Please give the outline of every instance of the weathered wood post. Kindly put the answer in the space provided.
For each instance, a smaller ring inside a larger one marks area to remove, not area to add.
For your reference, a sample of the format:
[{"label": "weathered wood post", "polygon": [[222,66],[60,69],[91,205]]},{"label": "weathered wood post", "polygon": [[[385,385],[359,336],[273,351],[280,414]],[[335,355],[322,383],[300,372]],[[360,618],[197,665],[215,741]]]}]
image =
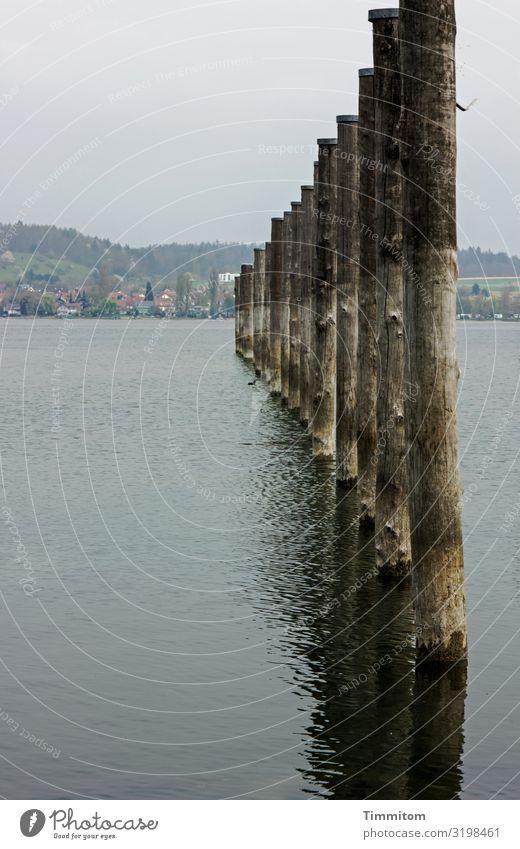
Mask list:
[{"label": "weathered wood post", "polygon": [[302,227],[302,203],[297,201],[291,203],[292,243],[289,300],[290,346],[289,359],[289,383],[288,408],[294,411],[299,409],[300,403],[300,358],[301,336],[301,275],[302,237],[301,233]]},{"label": "weathered wood post", "polygon": [[282,256],[283,262],[282,277],[281,318],[281,403],[287,403],[289,394],[290,339],[290,296],[293,240],[292,229],[293,225],[292,212],[285,211],[283,219],[283,243]]},{"label": "weathered wood post", "polygon": [[269,362],[271,394],[279,397],[281,393],[281,306],[283,263],[283,218],[276,217],[271,219],[272,225],[271,229],[270,300],[270,336],[269,341],[270,363]]},{"label": "weathered wood post", "polygon": [[357,478],[357,380],[359,253],[359,223],[358,219],[359,195],[358,115],[337,116],[338,131],[337,162],[337,326],[336,379],[336,479],[339,486],[348,487],[355,485]]},{"label": "weathered wood post", "polygon": [[265,266],[264,289],[264,295],[262,319],[262,336],[261,359],[261,369],[262,375],[266,382],[270,383],[270,280],[271,258],[271,244],[268,240],[265,244]]},{"label": "weathered wood post", "polygon": [[312,216],[312,237],[311,270],[311,347],[310,366],[311,370],[310,389],[311,416],[308,429],[308,433],[312,435],[314,420],[314,381],[316,361],[316,295],[317,285],[315,277],[316,258],[317,248],[318,216],[319,170],[319,162],[317,160],[313,162],[313,181],[314,187]]},{"label": "weathered wood post", "polygon": [[241,291],[241,280],[240,275],[235,275],[235,350],[237,355],[242,355],[242,320],[240,303]]},{"label": "weathered wood post", "polygon": [[335,421],[334,413],[335,399],[336,343],[336,278],[337,264],[334,214],[336,206],[337,160],[335,155],[337,139],[318,139],[319,150],[317,192],[317,200],[314,212],[316,219],[316,248],[313,266],[315,297],[315,355],[313,363],[313,419],[312,428],[314,457],[322,459],[333,458]]},{"label": "weathered wood post", "polygon": [[265,279],[265,250],[258,248],[254,248],[254,282],[253,286],[254,302],[253,327],[254,333],[253,349],[255,369],[256,375],[260,376],[262,372],[262,335]]},{"label": "weathered wood post", "polygon": [[457,278],[456,177],[455,1],[447,0],[435,8],[435,14],[426,14],[422,0],[407,0],[401,4],[400,27],[402,86],[402,161],[404,177],[404,266],[406,273],[406,325],[409,338],[410,385],[416,391],[407,393],[407,420],[410,449],[410,493],[414,594],[418,657],[431,663],[448,664],[465,658],[467,650],[467,632],[463,580],[464,576],[459,465],[456,413],[458,370],[456,343],[456,282]]},{"label": "weathered wood post", "polygon": [[313,244],[313,222],[314,186],[301,186],[302,206],[300,218],[301,224],[301,257],[300,261],[301,273],[300,335],[300,422],[304,428],[308,426],[312,416],[311,385],[311,325],[313,321],[311,295]]},{"label": "weathered wood post", "polygon": [[358,415],[357,427],[358,437],[358,493],[360,508],[360,524],[372,527],[375,521],[375,500],[377,453],[376,407],[377,389],[376,310],[376,268],[375,181],[375,146],[374,75],[373,68],[359,69],[359,124],[358,128],[359,190],[360,267],[359,278],[358,323],[358,395],[357,399]]},{"label": "weathered wood post", "polygon": [[402,176],[400,163],[399,132],[401,93],[401,78],[399,68],[398,9],[376,9],[368,13],[373,26],[374,64],[376,221],[377,245],[376,263],[377,277],[377,340],[378,362],[376,513],[375,520],[377,565],[382,573],[399,577],[409,572],[411,563],[405,406],[405,359],[406,339],[404,327],[404,279],[402,259]]},{"label": "weathered wood post", "polygon": [[242,334],[242,351],[244,359],[249,360],[253,360],[253,266],[249,264],[243,264],[241,267],[241,281],[240,285],[241,291]]}]

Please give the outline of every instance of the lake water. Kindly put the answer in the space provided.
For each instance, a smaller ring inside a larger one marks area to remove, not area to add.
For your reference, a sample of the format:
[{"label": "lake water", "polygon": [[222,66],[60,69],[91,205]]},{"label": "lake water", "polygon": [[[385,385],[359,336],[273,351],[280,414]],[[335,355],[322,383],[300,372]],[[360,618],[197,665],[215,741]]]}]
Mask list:
[{"label": "lake water", "polygon": [[468,677],[459,672],[438,681],[415,675],[409,583],[387,584],[375,577],[372,537],[358,531],[355,498],[335,488],[333,469],[312,465],[309,441],[295,419],[270,396],[262,383],[250,387],[251,369],[235,356],[232,321],[2,321],[1,378],[2,551],[0,637],[0,794],[8,798],[492,798],[518,798],[520,787],[519,697],[520,511],[517,459],[520,442],[518,394],[520,328],[516,324],[470,323],[458,326],[461,367],[459,421],[466,493],[464,519],[470,646]]}]

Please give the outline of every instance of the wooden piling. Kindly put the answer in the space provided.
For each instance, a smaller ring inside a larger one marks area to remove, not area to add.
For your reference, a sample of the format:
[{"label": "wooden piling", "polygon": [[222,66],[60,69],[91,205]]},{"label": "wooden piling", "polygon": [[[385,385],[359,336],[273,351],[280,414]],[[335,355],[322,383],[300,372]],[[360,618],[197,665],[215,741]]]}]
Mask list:
[{"label": "wooden piling", "polygon": [[337,329],[336,376],[336,479],[339,486],[352,487],[357,481],[357,380],[359,255],[359,223],[358,219],[359,199],[358,115],[344,115],[337,117],[338,130],[337,163]]},{"label": "wooden piling", "polygon": [[288,407],[290,410],[297,411],[300,405],[300,369],[301,323],[300,319],[301,299],[301,264],[302,248],[301,243],[302,203],[297,201],[291,203],[291,218],[292,242],[289,295],[289,327],[290,337]]},{"label": "wooden piling", "polygon": [[259,248],[255,248],[254,253],[254,270],[253,293],[254,306],[253,307],[253,330],[254,334],[253,345],[253,356],[256,376],[260,376],[262,372],[262,335],[263,319],[265,276],[265,250]]},{"label": "wooden piling", "polygon": [[241,266],[241,281],[240,285],[241,291],[242,334],[242,353],[245,360],[253,360],[253,266],[249,264],[245,264]]},{"label": "wooden piling", "polygon": [[317,160],[313,162],[313,189],[310,230],[309,234],[310,238],[310,341],[309,367],[310,371],[309,390],[310,414],[308,426],[308,434],[312,435],[314,419],[314,380],[316,361],[316,280],[314,276],[316,265],[317,239],[317,221],[318,209],[317,209],[319,189],[319,174],[318,169],[319,163]]},{"label": "wooden piling", "polygon": [[449,664],[466,658],[467,646],[459,462],[456,415],[458,368],[456,344],[456,283],[457,279],[456,176],[455,1],[445,0],[432,15],[426,14],[422,0],[407,0],[401,3],[400,34],[402,85],[402,164],[404,176],[404,266],[406,273],[406,321],[409,338],[410,391],[407,395],[407,420],[410,449],[410,494],[414,597],[418,658],[428,664]]},{"label": "wooden piling", "polygon": [[313,418],[312,422],[313,454],[315,458],[328,459],[333,458],[335,421],[334,411],[335,401],[336,339],[336,277],[337,265],[334,214],[336,206],[337,160],[335,154],[337,147],[337,139],[318,139],[319,150],[316,206],[314,212],[316,223],[316,250],[314,255],[313,272],[315,295],[315,356],[312,370]]},{"label": "wooden piling", "polygon": [[283,243],[282,254],[283,260],[281,309],[280,314],[281,326],[280,330],[281,336],[281,403],[287,403],[289,394],[290,339],[290,294],[293,245],[292,226],[292,212],[285,211],[283,219]]},{"label": "wooden piling", "polygon": [[402,179],[398,138],[401,95],[401,80],[399,68],[398,9],[378,9],[368,12],[373,26],[374,66],[375,131],[376,232],[378,389],[377,406],[377,437],[376,510],[375,522],[377,566],[383,574],[400,577],[409,571],[411,563],[405,412],[405,351],[406,341],[404,325],[404,280],[402,260]]},{"label": "wooden piling", "polygon": [[264,296],[262,316],[261,365],[261,370],[262,376],[268,384],[270,381],[270,280],[271,258],[271,246],[270,242],[265,242],[265,266],[264,289]]},{"label": "wooden piling", "polygon": [[235,275],[235,348],[236,354],[240,356],[242,355],[242,333],[241,320],[240,297],[241,294],[240,289],[240,275]]},{"label": "wooden piling", "polygon": [[283,245],[283,218],[271,218],[271,243],[270,288],[270,319],[269,352],[270,390],[272,396],[280,396],[281,392],[281,312]]},{"label": "wooden piling", "polygon": [[357,396],[358,494],[360,509],[360,524],[369,527],[374,527],[377,454],[376,404],[377,392],[376,307],[376,245],[373,237],[376,232],[375,217],[375,150],[374,73],[373,68],[359,69],[359,115],[358,136],[359,182],[359,218],[360,260],[358,314],[358,391]]},{"label": "wooden piling", "polygon": [[301,187],[302,207],[300,216],[301,230],[300,272],[301,278],[300,329],[300,422],[305,428],[310,424],[312,406],[311,393],[311,333],[312,315],[311,292],[313,245],[313,222],[314,186],[307,185]]}]

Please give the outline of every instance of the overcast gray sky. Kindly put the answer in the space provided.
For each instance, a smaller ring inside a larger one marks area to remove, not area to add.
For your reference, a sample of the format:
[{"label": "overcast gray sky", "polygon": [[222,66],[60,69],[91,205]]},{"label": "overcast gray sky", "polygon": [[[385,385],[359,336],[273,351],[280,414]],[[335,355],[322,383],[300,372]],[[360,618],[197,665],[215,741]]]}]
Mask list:
[{"label": "overcast gray sky", "polygon": [[[335,114],[357,112],[357,68],[371,65],[371,30],[366,13],[379,5],[361,0],[291,0],[222,0],[218,2],[179,0],[3,0],[0,30],[2,78],[0,100],[2,182],[0,220],[53,223],[136,245],[164,241],[237,240],[258,242],[268,237],[268,220],[299,197],[299,186],[311,180],[315,138],[335,135]],[[458,37],[459,101],[479,100],[468,114],[459,114],[459,210],[460,244],[520,253],[520,182],[519,153],[520,5],[518,0],[458,0]]]}]

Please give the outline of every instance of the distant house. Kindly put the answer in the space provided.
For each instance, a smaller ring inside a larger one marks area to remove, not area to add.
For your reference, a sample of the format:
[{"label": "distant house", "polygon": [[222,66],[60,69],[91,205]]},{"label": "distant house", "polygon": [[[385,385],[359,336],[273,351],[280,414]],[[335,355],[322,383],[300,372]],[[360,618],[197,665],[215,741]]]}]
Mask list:
[{"label": "distant house", "polygon": [[218,281],[220,284],[225,283],[234,283],[235,277],[236,275],[232,273],[227,272],[225,273],[220,273],[218,276]]},{"label": "distant house", "polygon": [[157,308],[153,301],[148,301],[144,300],[134,304],[134,309],[138,315],[153,315]]},{"label": "distant house", "polygon": [[163,293],[155,297],[154,300],[155,305],[161,308],[167,309],[172,307],[174,300],[171,294],[166,293],[168,292],[163,292]]}]

